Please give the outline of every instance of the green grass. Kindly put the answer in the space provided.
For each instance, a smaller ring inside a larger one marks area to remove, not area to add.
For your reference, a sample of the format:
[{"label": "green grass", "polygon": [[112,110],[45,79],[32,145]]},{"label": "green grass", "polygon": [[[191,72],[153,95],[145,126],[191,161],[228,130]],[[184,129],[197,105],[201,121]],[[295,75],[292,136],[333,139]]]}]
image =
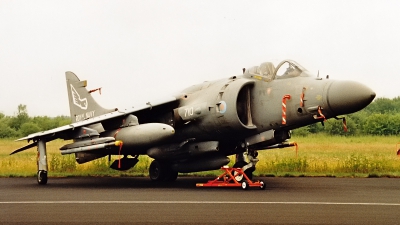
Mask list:
[{"label": "green grass", "polygon": [[396,144],[400,141],[400,137],[390,136],[388,137],[382,136],[348,137],[332,136],[319,134],[317,135],[310,135],[307,137],[294,137],[291,141],[296,141],[299,145],[297,158],[294,148],[280,149],[261,152],[260,161],[257,165],[257,172],[261,175],[288,176],[286,174],[298,176],[320,176],[351,177],[374,177],[378,176],[395,177],[400,177],[400,157],[396,155]]},{"label": "green grass", "polygon": [[[294,148],[277,149],[259,152],[259,160],[255,176],[281,176],[285,177],[300,176],[354,177],[400,177],[400,157],[396,155],[396,144],[400,142],[400,137],[392,136],[380,136],[346,137],[319,134],[306,137],[293,137],[291,141],[298,142],[298,156]],[[148,168],[152,159],[146,156],[140,156],[140,161],[134,168],[123,172],[116,171],[109,168],[110,163],[107,157],[80,165],[76,163],[73,155],[62,156],[58,149],[67,142],[56,140],[47,144],[49,171],[49,176],[148,176]],[[0,176],[5,177],[35,176],[37,170],[36,166],[37,152],[35,148],[10,156],[10,152],[26,144],[22,142],[15,142],[11,140],[0,140]],[[214,176],[222,172],[218,170],[181,175]],[[113,156],[112,161],[119,157]],[[233,165],[233,156],[230,164]]]}]

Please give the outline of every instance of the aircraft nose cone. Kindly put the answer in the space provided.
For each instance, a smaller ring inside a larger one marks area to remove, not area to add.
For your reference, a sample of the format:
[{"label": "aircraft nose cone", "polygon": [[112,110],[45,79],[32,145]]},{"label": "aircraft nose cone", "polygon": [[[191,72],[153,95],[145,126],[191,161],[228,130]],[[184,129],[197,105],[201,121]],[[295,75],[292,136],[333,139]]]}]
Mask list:
[{"label": "aircraft nose cone", "polygon": [[346,114],[353,113],[362,109],[372,102],[376,95],[374,91],[368,87],[364,85],[354,81],[334,81],[330,86],[328,90],[327,96],[327,100],[330,110],[336,115],[341,115]]}]

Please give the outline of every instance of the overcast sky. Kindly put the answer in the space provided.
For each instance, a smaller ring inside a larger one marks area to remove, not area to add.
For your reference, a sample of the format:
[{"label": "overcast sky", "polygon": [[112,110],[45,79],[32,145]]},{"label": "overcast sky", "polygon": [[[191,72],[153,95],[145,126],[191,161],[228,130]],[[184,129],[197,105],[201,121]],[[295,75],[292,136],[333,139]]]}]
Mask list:
[{"label": "overcast sky", "polygon": [[88,89],[102,87],[102,96],[97,92],[92,95],[106,108],[116,107],[123,109],[177,92],[187,86],[205,81],[241,74],[241,68],[255,66],[267,61],[277,63],[285,59],[293,59],[315,74],[330,75],[330,79],[357,80],[372,88],[378,96],[392,98],[400,95],[400,1],[297,1],[237,1],[233,0],[225,1],[148,1],[80,1],[33,1],[0,0],[0,112],[13,116],[19,104],[26,104],[30,116],[46,116],[69,115],[68,100],[65,79],[65,71],[73,71],[82,80],[88,80]]}]

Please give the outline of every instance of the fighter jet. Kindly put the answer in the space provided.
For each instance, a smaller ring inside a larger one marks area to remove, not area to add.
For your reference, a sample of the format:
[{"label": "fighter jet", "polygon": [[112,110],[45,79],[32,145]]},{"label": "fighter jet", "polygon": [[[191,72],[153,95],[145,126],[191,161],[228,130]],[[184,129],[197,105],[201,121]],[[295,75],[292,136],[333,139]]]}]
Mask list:
[{"label": "fighter jet", "polygon": [[[139,155],[147,155],[154,159],[149,167],[149,178],[154,181],[175,181],[179,173],[195,172],[219,169],[230,162],[229,155],[236,155],[234,168],[242,168],[250,179],[258,161],[258,151],[262,150],[292,146],[291,137],[291,130],[304,126],[358,111],[367,106],[375,97],[374,91],[359,82],[333,80],[313,75],[298,63],[287,59],[276,66],[269,61],[248,69],[243,69],[243,74],[191,86],[170,97],[140,105],[128,110],[106,109],[99,105],[88,90],[86,81],[81,81],[73,72],[65,72],[72,124],[45,131],[32,134],[17,140],[26,140],[31,143],[12,152],[14,154],[33,147],[38,148],[38,162],[37,183],[47,184],[48,171],[46,143],[56,139],[72,140],[73,142],[60,147],[61,154],[75,154],[77,163],[85,163],[96,159],[113,155],[119,156],[110,167],[117,170],[126,170],[132,168],[139,160]],[[238,176],[234,179],[242,179]]]}]

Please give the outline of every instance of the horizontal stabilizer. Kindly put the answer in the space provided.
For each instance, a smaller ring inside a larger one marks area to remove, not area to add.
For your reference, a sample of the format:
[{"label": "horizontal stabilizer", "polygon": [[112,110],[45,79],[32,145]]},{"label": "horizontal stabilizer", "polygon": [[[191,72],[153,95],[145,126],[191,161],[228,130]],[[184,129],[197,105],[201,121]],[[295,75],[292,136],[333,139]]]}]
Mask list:
[{"label": "horizontal stabilizer", "polygon": [[12,155],[18,153],[31,148],[37,146],[37,142],[32,142],[32,143],[20,148],[16,150],[9,154]]}]

